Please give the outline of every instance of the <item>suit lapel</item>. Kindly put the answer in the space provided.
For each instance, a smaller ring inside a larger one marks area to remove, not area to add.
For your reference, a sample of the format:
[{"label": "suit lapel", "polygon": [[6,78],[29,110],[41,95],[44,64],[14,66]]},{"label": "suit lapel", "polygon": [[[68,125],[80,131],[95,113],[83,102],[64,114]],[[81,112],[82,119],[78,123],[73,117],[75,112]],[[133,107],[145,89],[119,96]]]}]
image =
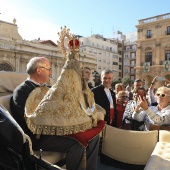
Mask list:
[{"label": "suit lapel", "polygon": [[102,95],[100,96],[104,96],[103,100],[107,101],[108,103],[109,101],[104,89],[104,86],[101,84],[100,86]]}]

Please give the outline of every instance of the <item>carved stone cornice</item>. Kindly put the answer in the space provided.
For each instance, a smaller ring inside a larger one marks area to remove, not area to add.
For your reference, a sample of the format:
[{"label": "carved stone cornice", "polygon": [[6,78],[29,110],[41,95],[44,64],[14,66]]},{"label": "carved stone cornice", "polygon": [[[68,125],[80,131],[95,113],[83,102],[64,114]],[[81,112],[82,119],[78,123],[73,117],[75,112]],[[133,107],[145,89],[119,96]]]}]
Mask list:
[{"label": "carved stone cornice", "polygon": [[138,28],[138,32],[142,32],[143,30],[143,28]]}]

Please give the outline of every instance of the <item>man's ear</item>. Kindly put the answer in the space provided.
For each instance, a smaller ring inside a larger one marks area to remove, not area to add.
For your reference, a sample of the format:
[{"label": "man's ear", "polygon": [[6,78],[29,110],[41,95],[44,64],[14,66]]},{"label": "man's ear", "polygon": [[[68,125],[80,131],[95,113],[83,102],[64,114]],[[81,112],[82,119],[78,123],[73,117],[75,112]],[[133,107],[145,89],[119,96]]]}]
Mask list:
[{"label": "man's ear", "polygon": [[41,69],[40,67],[37,67],[36,72],[38,74],[40,74],[42,70]]}]

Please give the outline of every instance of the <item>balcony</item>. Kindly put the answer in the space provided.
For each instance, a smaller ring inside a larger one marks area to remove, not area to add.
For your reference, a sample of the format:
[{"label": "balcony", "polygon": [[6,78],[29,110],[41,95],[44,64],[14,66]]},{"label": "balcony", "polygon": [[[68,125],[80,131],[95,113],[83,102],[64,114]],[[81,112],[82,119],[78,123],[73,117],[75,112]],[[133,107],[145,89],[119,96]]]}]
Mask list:
[{"label": "balcony", "polygon": [[140,20],[139,21],[140,26],[141,24],[145,24],[157,21],[163,20],[169,18],[170,18],[170,13],[165,13],[167,14],[159,15],[152,17]]},{"label": "balcony", "polygon": [[134,60],[136,59],[136,56],[130,56],[132,57],[129,59]]},{"label": "balcony", "polygon": [[137,50],[135,49],[125,49],[124,52],[135,52]]},{"label": "balcony", "polygon": [[150,39],[148,38],[152,38],[152,34],[148,35],[150,34],[146,35],[145,34],[145,38]]},{"label": "balcony", "polygon": [[166,32],[168,31],[165,31],[165,35],[170,35],[170,31]]},{"label": "balcony", "polygon": [[131,62],[130,67],[135,67],[137,65],[133,63],[132,64]]}]

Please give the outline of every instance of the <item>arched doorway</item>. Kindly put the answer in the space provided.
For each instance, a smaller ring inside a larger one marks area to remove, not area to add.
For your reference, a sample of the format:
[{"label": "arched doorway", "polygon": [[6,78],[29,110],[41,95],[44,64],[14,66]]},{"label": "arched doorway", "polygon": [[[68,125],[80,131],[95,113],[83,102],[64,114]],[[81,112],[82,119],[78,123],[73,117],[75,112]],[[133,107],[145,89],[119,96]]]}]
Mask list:
[{"label": "arched doorway", "polygon": [[10,64],[6,63],[1,63],[0,66],[0,71],[13,71],[14,70],[12,66]]}]

